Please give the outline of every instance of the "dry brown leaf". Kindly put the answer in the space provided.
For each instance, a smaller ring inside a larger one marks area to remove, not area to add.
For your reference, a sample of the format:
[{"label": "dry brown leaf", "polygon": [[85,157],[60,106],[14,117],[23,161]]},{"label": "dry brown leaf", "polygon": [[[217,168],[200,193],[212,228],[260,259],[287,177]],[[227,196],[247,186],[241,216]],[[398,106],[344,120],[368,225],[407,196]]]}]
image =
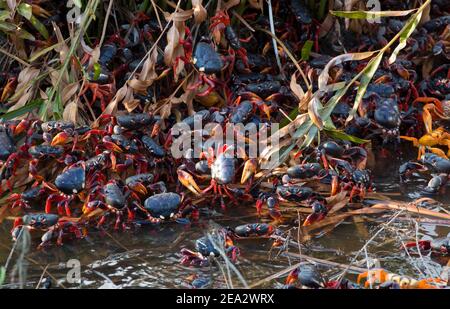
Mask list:
[{"label": "dry brown leaf", "polygon": [[144,81],[136,79],[133,79],[128,82],[129,87],[130,87],[137,92],[144,93],[146,92],[148,87],[154,82],[152,81]]},{"label": "dry brown leaf", "polygon": [[333,27],[334,25],[335,17],[331,14],[329,12],[320,26],[319,34],[319,38],[322,38],[326,36]]},{"label": "dry brown leaf", "polygon": [[171,114],[172,102],[169,101],[162,106],[160,110],[160,115],[162,119],[167,119],[170,115]]},{"label": "dry brown leaf", "polygon": [[67,102],[69,102],[72,97],[77,93],[79,86],[78,82],[74,82],[74,83],[69,84],[63,88],[62,92],[61,90],[62,105],[65,106]]},{"label": "dry brown leaf", "polygon": [[308,106],[308,113],[310,118],[315,125],[321,130],[323,129],[323,122],[319,114],[319,108],[321,108],[322,107],[320,101],[320,100],[315,97],[314,97],[309,101]]},{"label": "dry brown leaf", "polygon": [[[368,207],[360,209],[346,212],[341,214],[337,214],[332,216],[328,216],[324,219],[318,222],[316,222],[306,227],[302,227],[302,231],[306,234],[310,234],[314,231],[325,227],[329,225],[333,225],[337,226],[337,225],[348,217],[356,215],[375,214],[380,213],[386,211],[385,209],[379,209],[371,207]],[[317,232],[312,234],[317,234]]]},{"label": "dry brown leaf", "polygon": [[59,44],[58,45],[55,49],[59,54],[60,56],[60,63],[63,64],[65,60],[66,56],[69,52],[69,48],[65,41],[60,29],[57,25],[57,24],[53,22],[52,25]]},{"label": "dry brown leaf", "polygon": [[184,10],[186,11],[180,10],[178,11],[170,14],[167,12],[164,13],[165,18],[168,22],[172,20],[175,23],[182,22],[186,21],[192,17],[194,12],[194,9],[189,9],[191,10]]},{"label": "dry brown leaf", "polygon": [[125,98],[130,90],[127,84],[126,84],[120,88],[117,92],[115,96],[111,102],[109,103],[105,109],[102,114],[114,114],[116,113],[118,104]]},{"label": "dry brown leaf", "polygon": [[205,8],[202,5],[202,0],[191,0],[192,3],[194,18],[196,24],[199,24],[206,20],[207,16],[207,12]]},{"label": "dry brown leaf", "polygon": [[258,9],[262,10],[263,8],[263,0],[249,0],[249,5],[254,8],[257,9]]},{"label": "dry brown leaf", "polygon": [[67,103],[66,105],[63,112],[63,119],[67,121],[70,121],[74,123],[77,123],[78,108],[78,104],[74,101]]},{"label": "dry brown leaf", "polygon": [[167,44],[164,50],[164,60],[166,65],[171,65],[174,59],[174,57],[173,57],[175,49],[178,45],[179,44],[180,36],[178,29],[174,23],[168,31],[167,34]]},{"label": "dry brown leaf", "polygon": [[424,9],[422,13],[421,19],[419,23],[419,25],[421,25],[430,20],[430,13],[431,5],[427,5]]},{"label": "dry brown leaf", "polygon": [[193,115],[195,112],[194,108],[193,107],[193,102],[195,95],[195,91],[192,89],[187,88],[184,93],[180,97],[182,100],[187,106],[189,115]]},{"label": "dry brown leaf", "polygon": [[341,209],[347,205],[349,201],[349,199],[347,196],[348,191],[343,190],[337,194],[326,198],[327,203],[326,204],[329,209],[329,213],[334,213]]},{"label": "dry brown leaf", "polygon": [[409,204],[403,203],[390,202],[388,203],[382,203],[373,205],[371,208],[376,209],[402,210],[403,209],[411,213],[414,213],[420,215],[433,217],[441,219],[450,220],[450,215],[448,214],[440,213],[435,211],[429,210],[425,208]]},{"label": "dry brown leaf", "polygon": [[305,95],[305,94],[303,90],[299,84],[297,82],[295,73],[294,73],[291,78],[290,84],[290,88],[295,95],[298,99],[300,102]]},{"label": "dry brown leaf", "polygon": [[348,53],[337,56],[331,59],[324,68],[320,75],[319,74],[318,83],[319,90],[320,90],[324,89],[328,82],[329,76],[329,70],[333,67],[343,62],[348,61],[353,61],[362,60],[370,57],[376,53],[376,51],[371,51],[367,52],[353,53]]},{"label": "dry brown leaf", "polygon": [[41,70],[31,67],[26,67],[19,73],[18,80],[18,84],[16,88],[16,94],[11,98],[10,103],[15,104],[9,108],[8,112],[19,108],[24,106],[32,97],[35,87],[33,81],[39,74]]},{"label": "dry brown leaf", "polygon": [[149,55],[148,57],[143,64],[142,69],[139,75],[139,80],[144,81],[150,81],[151,79],[152,83],[158,76],[156,72],[156,65],[158,53],[157,49],[155,48]]},{"label": "dry brown leaf", "polygon": [[133,112],[140,104],[140,100],[136,99],[129,101],[127,101],[123,103],[125,107],[129,113]]},{"label": "dry brown leaf", "polygon": [[11,10],[9,11],[15,11],[16,5],[17,5],[17,1],[15,0],[7,0],[7,4],[9,9]]}]

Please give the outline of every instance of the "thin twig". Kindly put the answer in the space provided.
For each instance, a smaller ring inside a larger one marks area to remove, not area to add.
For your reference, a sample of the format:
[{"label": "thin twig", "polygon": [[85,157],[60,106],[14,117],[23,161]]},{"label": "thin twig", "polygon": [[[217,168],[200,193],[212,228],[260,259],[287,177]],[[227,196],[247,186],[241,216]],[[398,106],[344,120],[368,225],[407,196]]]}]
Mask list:
[{"label": "thin twig", "polygon": [[163,29],[162,23],[158,12],[158,9],[154,1],[155,0],[151,0],[151,3],[156,15],[157,19],[160,29],[160,30],[164,30]]},{"label": "thin twig", "polygon": [[25,66],[28,67],[31,65],[27,62],[18,57],[13,54],[10,53],[2,48],[0,48],[0,52],[13,59]]},{"label": "thin twig", "polygon": [[41,275],[37,285],[35,289],[39,289],[41,283],[48,268],[50,264],[47,264],[43,270],[42,274]]},{"label": "thin twig", "polygon": [[338,281],[341,281],[348,271],[348,270],[353,263],[355,263],[355,262],[358,257],[377,236],[388,226],[405,210],[403,209],[398,212],[384,225],[372,236],[356,254],[352,259],[349,264],[349,265],[342,273],[339,277]]},{"label": "thin twig", "polygon": [[103,43],[105,37],[108,24],[109,17],[111,14],[112,6],[114,1],[112,0],[110,0],[109,3],[106,14],[103,27],[102,33],[98,47],[99,46],[101,47]]},{"label": "thin twig", "polygon": [[272,7],[271,0],[266,0],[268,5],[269,11],[268,9],[269,14],[270,30],[273,36],[272,38],[272,42],[276,60],[277,64],[279,68],[280,73],[284,78],[284,71],[283,71],[279,55],[278,51],[277,42],[275,38],[274,37],[276,36],[274,24],[273,17]]}]

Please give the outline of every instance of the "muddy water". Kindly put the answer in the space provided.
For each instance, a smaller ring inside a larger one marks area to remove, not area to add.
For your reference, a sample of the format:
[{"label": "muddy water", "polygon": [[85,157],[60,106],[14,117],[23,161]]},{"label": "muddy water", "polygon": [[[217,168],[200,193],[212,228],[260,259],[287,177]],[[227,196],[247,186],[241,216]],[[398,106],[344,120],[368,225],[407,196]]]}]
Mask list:
[{"label": "muddy water", "polygon": [[[81,286],[90,288],[109,287],[189,288],[193,274],[207,282],[207,287],[227,287],[224,273],[217,266],[201,268],[185,267],[179,264],[180,256],[179,252],[182,247],[193,248],[193,241],[204,233],[213,223],[225,226],[233,226],[257,220],[253,206],[230,207],[225,213],[219,211],[210,211],[202,216],[200,223],[188,228],[182,225],[172,224],[157,228],[147,227],[129,232],[91,233],[86,240],[66,244],[62,247],[53,247],[40,252],[34,249],[38,243],[38,239],[34,239],[25,265],[27,266],[27,287],[35,287],[42,273],[42,267],[48,266],[49,273],[58,280],[58,284],[67,287],[79,287],[80,285],[67,282],[66,277],[67,271],[66,264],[69,259],[78,259],[81,264]],[[414,221],[405,218],[390,225],[368,246],[368,257],[377,259],[382,267],[394,272],[419,278],[441,273],[445,261],[427,256],[409,256],[401,248],[402,241],[415,239],[416,227]],[[302,248],[302,253],[315,257],[345,264],[349,263],[364,244],[389,218],[372,217],[367,220],[349,219],[329,233],[310,242],[307,248]],[[249,285],[272,274],[282,270],[297,260],[274,251],[270,252],[271,241],[267,239],[244,240],[237,243],[242,252],[236,266]],[[416,181],[406,186],[399,185],[397,172],[400,162],[388,161],[392,165],[386,166],[379,164],[374,171],[375,186],[378,192],[389,194],[395,199],[408,201],[420,197],[419,190],[426,185],[426,181]],[[417,227],[417,234],[420,239],[446,236],[450,231],[450,227],[421,223]],[[10,224],[3,224],[0,228],[0,264],[5,264],[12,244],[9,234]],[[439,196],[443,208],[450,210],[450,194]],[[263,287],[280,287],[284,277],[261,285]],[[342,270],[334,268],[322,268],[325,275],[332,277]],[[242,285],[236,276],[232,275],[232,283],[237,287]],[[16,262],[16,254],[10,262],[8,274]],[[290,247],[288,251],[298,253],[297,247]],[[349,274],[348,279],[355,279],[355,274]],[[7,283],[11,282],[11,277],[7,277]],[[356,260],[364,259],[363,255]]]}]

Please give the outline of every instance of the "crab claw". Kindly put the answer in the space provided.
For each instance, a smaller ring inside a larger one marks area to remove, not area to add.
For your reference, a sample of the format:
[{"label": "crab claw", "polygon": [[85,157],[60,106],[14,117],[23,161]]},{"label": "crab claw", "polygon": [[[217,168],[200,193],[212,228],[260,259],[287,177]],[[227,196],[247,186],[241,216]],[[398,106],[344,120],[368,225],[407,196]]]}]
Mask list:
[{"label": "crab claw", "polygon": [[198,186],[194,179],[193,180],[193,176],[186,172],[182,170],[178,170],[177,172],[179,181],[180,181],[183,186],[184,186],[192,192],[197,195],[201,195],[200,194],[202,191]]},{"label": "crab claw", "polygon": [[51,146],[63,145],[67,143],[69,138],[69,135],[65,132],[60,132],[52,139]]},{"label": "crab claw", "polygon": [[264,103],[259,106],[259,107],[262,112],[266,115],[268,119],[270,119],[270,115],[271,109],[267,104]]},{"label": "crab claw", "polygon": [[27,131],[28,128],[30,124],[29,120],[24,119],[22,120],[15,126],[13,134],[16,136],[26,131]]},{"label": "crab claw", "polygon": [[285,284],[288,285],[295,284],[297,282],[298,278],[298,268],[297,268],[290,272],[286,280]]},{"label": "crab claw", "polygon": [[358,275],[357,280],[357,284],[359,284],[363,281],[365,280],[364,286],[367,288],[368,287],[374,284],[378,284],[387,281],[387,280],[389,273],[382,269],[375,269],[364,272]]},{"label": "crab claw", "polygon": [[313,214],[308,215],[306,219],[305,220],[302,225],[304,226],[308,226],[323,219],[326,216],[323,214],[311,213]]},{"label": "crab claw", "polygon": [[256,202],[256,208],[258,215],[260,215],[262,210],[263,204],[264,204],[263,200],[259,199]]},{"label": "crab claw", "polygon": [[408,248],[416,247],[418,245],[420,249],[421,250],[425,250],[423,251],[430,250],[431,248],[431,242],[428,240],[421,240],[416,243],[415,241],[406,243],[405,246]]},{"label": "crab claw", "polygon": [[257,163],[255,159],[251,159],[247,161],[246,161],[244,166],[241,178],[241,184],[243,184],[251,177],[256,173],[257,165]]},{"label": "crab claw", "polygon": [[307,226],[312,224],[321,220],[325,217],[327,213],[327,209],[326,206],[319,202],[315,201],[311,206],[313,211],[305,220],[303,224],[303,226]]},{"label": "crab claw", "polygon": [[160,123],[155,123],[155,124],[152,129],[151,136],[153,138],[159,135],[161,128],[161,127]]},{"label": "crab claw", "polygon": [[119,146],[112,142],[108,141],[103,141],[103,145],[105,148],[114,152],[121,153],[123,152],[121,148]]},{"label": "crab claw", "polygon": [[19,217],[14,220],[13,229],[21,225],[23,225],[23,218],[21,217]]},{"label": "crab claw", "polygon": [[148,191],[146,187],[141,183],[136,183],[129,187],[134,191],[137,192],[143,195],[146,195]]}]

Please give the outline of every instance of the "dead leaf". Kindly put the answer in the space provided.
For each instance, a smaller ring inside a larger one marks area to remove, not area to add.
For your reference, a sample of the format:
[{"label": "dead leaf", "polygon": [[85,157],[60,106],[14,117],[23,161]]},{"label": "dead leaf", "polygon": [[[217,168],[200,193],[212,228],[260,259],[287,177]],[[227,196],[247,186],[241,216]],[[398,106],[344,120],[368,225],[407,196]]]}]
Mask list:
[{"label": "dead leaf", "polygon": [[249,0],[249,5],[254,8],[257,9],[258,9],[262,10],[263,8],[263,0]]},{"label": "dead leaf", "polygon": [[192,0],[192,5],[194,12],[193,11],[195,23],[198,24],[199,24],[206,20],[207,16],[207,12],[205,8],[202,5],[202,0]]},{"label": "dead leaf", "polygon": [[178,11],[170,14],[167,12],[164,13],[164,14],[166,21],[173,21],[175,25],[175,23],[182,22],[186,21],[192,17],[194,12],[194,9],[189,9],[191,10],[184,10],[186,11],[180,10]]},{"label": "dead leaf", "polygon": [[9,9],[11,10],[9,11],[15,11],[16,6],[17,4],[16,0],[7,0],[7,4]]},{"label": "dead leaf", "polygon": [[102,114],[115,114],[116,110],[117,112],[117,107],[119,103],[120,102],[124,99],[129,91],[129,88],[127,84],[126,84],[120,88],[117,92],[113,99],[107,106],[103,112]]},{"label": "dead leaf", "polygon": [[450,215],[448,214],[440,213],[435,211],[429,210],[425,208],[409,204],[403,203],[389,202],[387,203],[382,203],[373,205],[371,208],[376,209],[402,210],[403,209],[411,213],[414,213],[420,215],[438,218],[441,219],[450,220]]},{"label": "dead leaf", "polygon": [[136,99],[129,101],[127,101],[123,103],[125,107],[129,113],[133,112],[140,104],[140,100]]},{"label": "dead leaf", "polygon": [[160,111],[160,115],[162,119],[167,119],[170,115],[171,114],[172,102],[168,101],[170,102],[168,102],[162,106]]},{"label": "dead leaf", "polygon": [[139,75],[139,80],[144,81],[150,81],[151,79],[152,83],[158,76],[156,72],[156,65],[158,53],[157,49],[155,48],[149,55],[148,57],[143,64],[141,71]]},{"label": "dead leaf", "polygon": [[331,59],[324,68],[323,70],[320,74],[318,80],[318,84],[319,90],[322,90],[327,85],[329,77],[329,70],[333,67],[340,64],[340,63],[348,61],[353,61],[362,60],[371,57],[374,53],[375,55],[376,51],[370,51],[368,52],[352,53],[348,53],[337,56]]},{"label": "dead leaf", "polygon": [[40,71],[39,69],[30,66],[23,69],[19,74],[18,79],[18,83],[15,94],[10,98],[9,102],[14,105],[8,109],[8,112],[15,110],[23,106],[30,101],[34,92],[35,86],[34,79],[39,75]]},{"label": "dead leaf", "polygon": [[321,25],[320,24],[319,38],[323,38],[324,37],[330,32],[334,25],[335,18],[332,14],[328,13]]},{"label": "dead leaf", "polygon": [[319,110],[322,106],[323,105],[319,102],[321,101],[315,97],[314,97],[309,101],[308,106],[308,113],[310,118],[315,125],[321,130],[323,129],[323,122],[319,114]]},{"label": "dead leaf", "polygon": [[129,87],[130,87],[137,92],[142,93],[146,93],[147,89],[152,83],[154,81],[144,81],[136,79],[133,79],[128,82]]},{"label": "dead leaf", "polygon": [[295,95],[298,99],[300,101],[301,101],[305,94],[303,90],[299,84],[297,82],[295,73],[294,73],[291,78],[290,84],[290,88]]},{"label": "dead leaf", "polygon": [[74,83],[69,84],[62,89],[61,94],[62,102],[63,106],[65,106],[68,101],[77,93],[79,86],[78,82],[74,82]]},{"label": "dead leaf", "polygon": [[426,6],[422,12],[421,21],[420,19],[419,25],[421,25],[430,20],[430,12],[431,6],[430,4]]},{"label": "dead leaf", "polygon": [[78,108],[78,104],[74,101],[67,103],[66,105],[63,112],[63,119],[67,121],[70,121],[74,123],[77,123]]}]

